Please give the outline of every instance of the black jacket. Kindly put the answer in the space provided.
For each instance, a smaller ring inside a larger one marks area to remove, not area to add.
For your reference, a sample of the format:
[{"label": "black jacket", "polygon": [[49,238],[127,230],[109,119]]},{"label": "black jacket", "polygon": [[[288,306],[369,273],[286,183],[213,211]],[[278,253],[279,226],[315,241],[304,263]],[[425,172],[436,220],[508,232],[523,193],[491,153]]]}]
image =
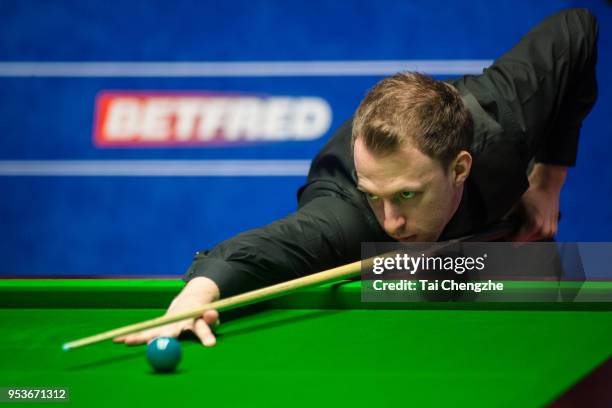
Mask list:
[{"label": "black jacket", "polygon": [[[439,239],[444,240],[474,232],[502,218],[518,201],[528,186],[527,171],[530,161],[568,166],[575,165],[579,132],[583,120],[592,108],[597,96],[595,73],[597,35],[598,29],[596,19],[585,9],[573,9],[560,12],[548,18],[532,30],[512,49],[496,61],[479,76],[466,76],[449,82],[458,89],[474,120],[473,166],[459,207]],[[224,297],[299,277],[357,260],[360,256],[361,242],[382,242],[391,240],[378,224],[362,193],[357,190],[351,145],[351,120],[340,127],[312,162],[307,182],[298,192],[298,211],[265,227],[243,233],[218,245],[211,251],[198,252],[184,279],[205,275],[216,282]]]}]

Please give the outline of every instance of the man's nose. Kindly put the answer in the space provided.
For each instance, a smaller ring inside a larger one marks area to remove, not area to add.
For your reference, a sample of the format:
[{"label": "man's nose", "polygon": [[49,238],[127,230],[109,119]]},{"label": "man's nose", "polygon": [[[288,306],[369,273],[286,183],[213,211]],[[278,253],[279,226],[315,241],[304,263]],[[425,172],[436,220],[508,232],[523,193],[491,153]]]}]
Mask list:
[{"label": "man's nose", "polygon": [[397,235],[396,233],[403,228],[406,222],[406,218],[401,212],[397,205],[389,202],[384,202],[384,222],[383,226],[386,232],[392,235]]}]

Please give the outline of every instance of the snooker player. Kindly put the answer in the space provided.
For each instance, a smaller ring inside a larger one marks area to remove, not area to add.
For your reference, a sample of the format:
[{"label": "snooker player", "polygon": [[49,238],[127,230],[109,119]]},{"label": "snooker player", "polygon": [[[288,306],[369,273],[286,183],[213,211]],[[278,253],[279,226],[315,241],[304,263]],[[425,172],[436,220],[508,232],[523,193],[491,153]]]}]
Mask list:
[{"label": "snooker player", "polygon": [[[526,221],[514,239],[520,241],[550,238],[556,233],[560,193],[569,167],[575,164],[579,134],[582,122],[595,102],[597,94],[595,70],[598,27],[595,18],[585,9],[571,9],[554,14],[525,35],[517,45],[477,76],[441,81],[416,73],[400,73],[384,79],[368,92],[352,118],[340,127],[312,162],[307,182],[298,193],[298,211],[265,227],[243,233],[218,245],[213,250],[198,252],[185,277],[187,284],[170,305],[168,314],[196,308],[215,300],[327,269],[360,259],[360,242],[403,241],[407,242],[447,240],[478,231],[520,209]],[[159,336],[177,336],[184,331],[191,331],[208,347],[217,342],[211,327],[218,323],[218,313],[212,309],[199,318],[186,320],[114,339],[129,344],[140,344]]]}]

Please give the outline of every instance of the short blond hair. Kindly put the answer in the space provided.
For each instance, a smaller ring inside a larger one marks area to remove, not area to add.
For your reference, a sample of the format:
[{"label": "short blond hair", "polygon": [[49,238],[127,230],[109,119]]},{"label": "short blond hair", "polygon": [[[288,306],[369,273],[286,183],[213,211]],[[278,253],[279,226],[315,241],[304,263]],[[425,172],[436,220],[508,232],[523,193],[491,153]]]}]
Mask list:
[{"label": "short blond hair", "polygon": [[366,95],[360,104],[353,118],[352,143],[361,138],[367,149],[376,154],[385,155],[395,152],[409,141],[413,141],[419,150],[440,162],[446,169],[461,150],[469,151],[473,137],[473,121],[469,111],[462,101],[459,92],[452,86],[423,74],[411,72],[404,72],[388,77],[377,83]]}]

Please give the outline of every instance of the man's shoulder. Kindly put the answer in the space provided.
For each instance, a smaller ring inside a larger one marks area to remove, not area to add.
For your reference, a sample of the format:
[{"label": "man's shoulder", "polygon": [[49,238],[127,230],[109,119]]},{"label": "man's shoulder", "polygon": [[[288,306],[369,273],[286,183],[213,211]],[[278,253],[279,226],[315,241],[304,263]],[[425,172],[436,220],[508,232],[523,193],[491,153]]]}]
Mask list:
[{"label": "man's shoulder", "polygon": [[340,184],[356,185],[356,181],[355,170],[351,145],[352,118],[346,121],[338,128],[313,160],[309,171],[308,182],[312,182],[319,179],[334,180]]}]

